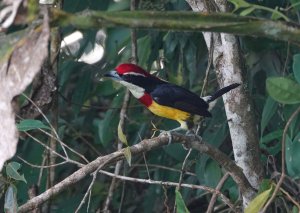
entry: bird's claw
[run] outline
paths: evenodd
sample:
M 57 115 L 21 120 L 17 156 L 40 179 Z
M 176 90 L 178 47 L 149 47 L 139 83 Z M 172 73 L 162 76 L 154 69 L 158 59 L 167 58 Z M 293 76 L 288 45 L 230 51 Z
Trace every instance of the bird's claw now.
M 166 134 L 168 137 L 168 145 L 170 145 L 172 141 L 172 138 L 171 131 L 168 131 L 160 130 L 160 135 Z
M 198 135 L 192 130 L 188 130 L 185 135 L 189 137 L 194 137 L 192 138 L 200 142 L 201 144 L 202 140 L 202 137 Z M 183 148 L 187 150 L 188 150 L 192 147 L 187 146 L 189 145 L 183 144 L 182 143 Z

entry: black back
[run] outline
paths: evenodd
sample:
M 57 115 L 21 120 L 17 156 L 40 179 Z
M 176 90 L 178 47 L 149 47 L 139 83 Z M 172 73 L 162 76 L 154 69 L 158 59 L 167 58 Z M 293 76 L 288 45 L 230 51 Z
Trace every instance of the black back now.
M 155 77 L 151 78 L 146 78 L 141 76 L 135 75 L 123 75 L 122 77 L 125 81 L 130 82 L 145 89 L 145 93 L 146 92 L 151 95 L 152 99 L 156 102 L 161 105 L 170 107 L 184 111 L 189 113 L 207 117 L 211 117 L 211 113 L 207 110 L 209 106 L 207 102 L 200 98 L 199 96 L 184 88 L 167 82 Z
M 189 113 L 207 117 L 211 117 L 210 111 L 209 113 L 208 110 L 208 103 L 207 103 L 197 95 L 182 87 L 172 84 L 165 82 L 163 83 L 158 85 L 149 93 L 154 101 L 161 105 L 166 106 L 167 106 L 181 110 Z

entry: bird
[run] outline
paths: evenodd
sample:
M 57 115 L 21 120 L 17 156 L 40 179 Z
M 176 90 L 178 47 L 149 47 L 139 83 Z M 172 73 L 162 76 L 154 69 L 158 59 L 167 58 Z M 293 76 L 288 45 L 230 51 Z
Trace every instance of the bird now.
M 144 105 L 154 114 L 158 116 L 177 121 L 181 126 L 169 131 L 186 130 L 191 130 L 194 125 L 194 121 L 195 117 L 210 117 L 212 116 L 209 110 L 210 106 L 213 102 L 215 100 L 231 90 L 239 86 L 239 83 L 234 83 L 218 90 L 210 96 L 202 97 L 203 98 L 183 87 L 176 85 L 152 75 L 139 66 L 131 63 L 124 63 L 117 66 L 115 69 L 104 74 L 104 77 L 107 77 L 119 83 L 128 88 L 132 95 Z

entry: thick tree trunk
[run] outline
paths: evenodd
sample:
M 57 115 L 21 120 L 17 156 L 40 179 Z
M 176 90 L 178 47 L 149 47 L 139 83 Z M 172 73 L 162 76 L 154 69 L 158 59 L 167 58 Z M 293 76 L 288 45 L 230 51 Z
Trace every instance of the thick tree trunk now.
M 261 180 L 263 176 L 263 168 L 260 162 L 259 140 L 254 115 L 252 103 L 246 90 L 246 85 L 244 82 L 241 62 L 240 49 L 238 40 L 234 35 L 214 33 L 203 33 L 208 49 L 213 48 L 213 64 L 217 74 L 218 82 L 221 88 L 233 83 L 241 83 L 242 85 L 238 88 L 224 95 L 223 98 L 231 136 L 235 160 L 238 166 L 242 168 L 243 172 L 254 189 L 258 189 Z M 214 4 L 208 5 L 209 1 L 195 0 L 186 0 L 194 11 L 204 12 L 227 11 L 226 5 L 227 1 L 221 0 L 216 0 Z M 244 195 L 243 193 L 244 205 L 245 207 L 253 197 L 253 194 Z

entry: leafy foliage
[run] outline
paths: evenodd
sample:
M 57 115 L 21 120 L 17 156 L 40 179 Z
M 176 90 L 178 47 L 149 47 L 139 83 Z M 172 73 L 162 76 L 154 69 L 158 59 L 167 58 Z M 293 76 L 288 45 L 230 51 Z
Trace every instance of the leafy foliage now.
M 17 124 L 17 127 L 19 131 L 27 131 L 40 128 L 42 129 L 46 129 L 50 130 L 51 129 L 42 122 L 43 121 L 30 119 L 26 119 L 21 121 L 19 121 L 21 122 Z
M 175 200 L 176 198 L 177 213 L 189 213 L 189 212 L 185 204 L 181 194 L 178 190 L 175 191 L 176 196 Z
M 260 211 L 264 205 L 268 200 L 270 196 L 271 196 L 274 189 L 273 185 L 270 185 L 270 188 L 265 190 L 260 193 L 253 199 L 249 205 L 245 210 L 245 213 L 256 213 Z
M 124 88 L 114 82 L 103 80 L 101 76 L 121 63 L 131 61 L 130 29 L 121 27 L 104 29 L 106 37 L 98 41 L 96 29 L 81 30 L 85 38 L 80 44 L 80 50 L 74 55 L 63 52 L 59 55 L 58 72 L 58 87 L 57 114 L 50 111 L 44 112 L 51 119 L 57 117 L 58 123 L 57 134 L 62 141 L 90 161 L 100 156 L 116 150 L 118 140 L 122 141 L 126 147 L 137 143 L 142 139 L 149 138 L 155 133 L 152 129 L 152 123 L 159 129 L 167 130 L 178 126 L 176 122 L 155 117 L 134 99 L 130 99 L 124 130 L 118 125 L 120 110 L 124 97 Z M 262 151 L 262 162 L 269 173 L 264 177 L 271 179 L 276 171 L 280 171 L 281 140 L 284 126 L 291 115 L 300 104 L 300 48 L 292 44 L 260 38 L 241 37 L 240 42 L 245 61 L 245 73 L 246 85 L 254 103 L 258 127 L 260 134 L 260 147 Z M 201 93 L 205 72 L 209 62 L 209 54 L 201 32 L 190 32 L 160 31 L 148 29 L 137 30 L 138 64 L 157 76 L 189 89 L 197 94 Z M 179 191 L 155 185 L 144 185 L 133 182 L 127 182 L 123 185 L 122 181 L 117 180 L 113 198 L 110 208 L 114 212 L 120 208 L 126 212 L 162 212 L 166 210 L 166 205 L 172 208 L 175 200 L 178 212 L 198 212 L 205 211 L 211 197 L 205 191 L 199 190 L 183 189 Z M 179 144 L 171 144 L 167 147 L 146 153 L 145 157 L 133 156 L 127 148 L 126 157 L 128 164 L 123 163 L 120 174 L 132 177 L 157 180 L 178 182 L 181 168 L 187 152 Z M 47 189 L 48 175 L 44 170 L 22 162 L 16 158 L 7 164 L 0 179 L 0 198 L 2 190 L 5 211 L 13 211 L 19 203 L 25 203 L 28 198 L 27 189 L 33 184 L 38 184 L 41 193 Z M 50 132 L 49 124 L 42 118 L 20 120 L 18 124 L 19 131 L 30 132 L 34 137 L 21 134 L 17 155 L 35 165 L 47 165 L 46 150 L 33 139 L 35 138 L 47 145 L 52 138 L 38 129 Z M 243 1 L 231 0 L 235 7 L 237 13 L 244 16 L 249 15 L 273 19 L 288 19 L 296 22 L 300 6 L 296 0 L 286 1 Z M 216 187 L 224 173 L 221 166 L 205 155 L 193 151 L 188 159 L 183 179 L 184 183 Z M 202 121 L 199 134 L 212 145 L 232 157 L 232 149 L 223 104 L 220 99 L 212 110 L 213 117 Z M 299 190 L 300 117 L 298 116 L 289 128 L 286 144 L 286 159 L 287 174 Z M 74 212 L 89 186 L 91 180 L 87 178 L 53 199 L 51 212 Z M 64 1 L 63 10 L 71 13 L 82 12 L 87 10 L 110 11 L 118 11 L 129 10 L 130 0 L 117 1 L 101 0 L 77 1 Z M 99 174 L 91 192 L 89 211 L 94 212 L 102 207 L 107 195 L 111 181 L 110 177 Z M 153 1 L 141 0 L 138 9 L 151 9 L 167 11 L 189 10 L 187 2 L 178 0 Z M 78 61 L 88 43 L 94 44 L 98 42 L 104 47 L 104 57 L 96 64 L 90 65 Z M 274 187 L 268 186 L 252 201 L 247 212 L 257 212 L 269 198 Z M 26 26 L 21 29 L 13 29 L 6 35 L 7 41 L 0 52 L 2 56 L 11 51 L 13 40 L 23 36 Z M 55 182 L 58 182 L 78 169 L 77 165 L 68 164 L 55 167 Z M 230 177 L 221 190 L 234 204 L 238 199 L 238 188 Z M 205 95 L 211 94 L 218 86 L 215 74 L 211 68 L 208 78 Z M 294 203 L 282 196 L 276 202 L 281 208 L 296 209 Z M 78 29 L 71 26 L 61 28 L 63 38 Z M 86 163 L 81 156 L 68 151 L 70 158 L 81 163 Z M 22 107 L 27 101 L 19 97 L 18 104 Z M 62 147 L 58 144 L 57 153 L 64 154 Z M 29 95 L 34 91 L 32 87 L 25 92 Z M 270 158 L 278 159 L 270 165 Z M 109 166 L 108 171 L 113 172 L 113 168 Z M 290 191 L 291 196 L 295 196 L 294 191 Z M 57 162 L 63 161 L 58 157 Z M 222 201 L 218 200 L 216 206 Z

